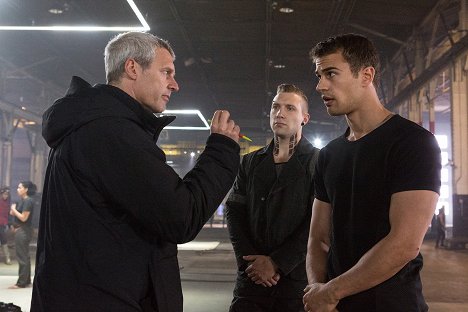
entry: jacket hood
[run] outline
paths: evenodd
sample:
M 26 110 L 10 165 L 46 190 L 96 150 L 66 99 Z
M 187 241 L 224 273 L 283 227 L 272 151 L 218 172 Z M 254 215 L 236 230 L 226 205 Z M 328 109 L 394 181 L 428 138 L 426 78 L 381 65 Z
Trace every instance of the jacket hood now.
M 51 148 L 57 147 L 65 137 L 87 123 L 94 120 L 105 117 L 116 117 L 130 119 L 134 121 L 152 133 L 157 137 L 163 128 L 175 119 L 175 116 L 167 116 L 157 117 L 153 114 L 147 111 L 135 100 L 125 92 L 116 87 L 108 85 L 97 85 L 93 87 L 87 82 L 79 77 L 73 76 L 69 87 L 64 97 L 56 100 L 52 106 L 46 110 L 43 115 L 42 128 L 42 135 Z

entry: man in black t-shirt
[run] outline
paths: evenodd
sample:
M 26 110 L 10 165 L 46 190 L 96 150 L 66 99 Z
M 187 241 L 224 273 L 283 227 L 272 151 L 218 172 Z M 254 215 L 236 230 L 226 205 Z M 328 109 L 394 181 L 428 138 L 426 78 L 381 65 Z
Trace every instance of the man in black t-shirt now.
M 345 115 L 349 127 L 344 135 L 334 140 L 321 150 L 316 168 L 314 201 L 306 264 L 309 284 L 303 299 L 306 311 L 337 311 L 395 312 L 428 311 L 424 300 L 419 273 L 422 267 L 422 257 L 419 250 L 435 209 L 440 187 L 440 150 L 434 136 L 423 128 L 385 109 L 378 99 L 375 86 L 379 68 L 379 61 L 375 47 L 368 39 L 359 35 L 349 34 L 330 38 L 316 45 L 311 52 L 311 57 L 316 66 L 316 72 L 319 82 L 316 89 L 320 92 L 329 114 L 333 116 Z

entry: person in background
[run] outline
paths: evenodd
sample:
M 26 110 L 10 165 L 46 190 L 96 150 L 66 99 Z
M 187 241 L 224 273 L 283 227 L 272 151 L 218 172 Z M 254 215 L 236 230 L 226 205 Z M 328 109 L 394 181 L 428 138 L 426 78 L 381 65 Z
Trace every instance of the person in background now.
M 43 115 L 42 134 L 51 149 L 44 185 L 42 201 L 31 312 L 44 311 L 135 311 L 182 312 L 183 300 L 177 254 L 177 244 L 193 240 L 230 190 L 239 167 L 239 129 L 226 110 L 219 110 L 214 113 L 207 142 L 193 169 L 182 178 L 167 164 L 164 151 L 156 145 L 160 132 L 176 117 L 156 114 L 163 113 L 172 95 L 180 89 L 175 79 L 174 53 L 168 42 L 149 33 L 129 32 L 115 36 L 106 46 L 104 56 L 107 84 L 91 85 L 79 77 L 73 77 L 67 94 L 52 105 Z
M 24 288 L 31 285 L 31 264 L 29 246 L 33 234 L 32 219 L 32 215 L 34 211 L 34 202 L 32 197 L 36 192 L 36 185 L 30 181 L 23 181 L 18 184 L 17 192 L 20 199 L 17 205 L 11 205 L 10 214 L 15 218 L 14 222 L 15 232 L 15 243 L 16 257 L 19 264 L 19 276 L 16 284 L 9 287 L 13 289 Z
M 8 187 L 2 187 L 0 190 L 0 241 L 1 247 L 3 251 L 5 259 L 4 261 L 6 265 L 11 265 L 11 260 L 9 248 L 7 242 L 7 234 L 9 230 L 10 222 L 9 224 L 10 208 L 10 192 Z
M 446 234 L 445 233 L 446 228 L 445 215 L 445 206 L 442 206 L 439 210 L 439 212 L 436 218 L 436 230 L 437 232 L 436 243 L 435 247 L 438 248 L 440 243 L 440 246 L 445 247 L 444 243 Z
M 228 228 L 237 260 L 238 274 L 230 312 L 303 312 L 302 293 L 307 283 L 307 277 L 305 269 L 305 259 L 313 195 L 313 173 L 319 150 L 312 145 L 303 135 L 302 128 L 309 120 L 308 101 L 303 91 L 291 84 L 278 85 L 277 93 L 272 102 L 270 114 L 270 124 L 274 137 L 270 144 L 257 151 L 247 154 L 243 157 L 241 167 L 232 191 L 227 200 L 226 206 Z
M 315 172 L 315 198 L 313 206 L 307 258 L 307 269 L 309 284 L 305 290 L 304 301 L 306 312 L 325 311 L 353 312 L 360 311 L 387 312 L 405 312 L 428 311 L 423 295 L 420 276 L 423 260 L 419 251 L 439 198 L 441 161 L 440 149 L 434 135 L 417 124 L 392 113 L 381 104 L 376 91 L 379 73 L 379 58 L 376 48 L 370 40 L 354 33 L 332 37 L 317 44 L 311 51 L 310 55 L 316 67 L 316 74 L 319 80 L 316 89 L 320 94 L 330 116 L 345 116 L 348 126 L 345 133 L 321 149 Z

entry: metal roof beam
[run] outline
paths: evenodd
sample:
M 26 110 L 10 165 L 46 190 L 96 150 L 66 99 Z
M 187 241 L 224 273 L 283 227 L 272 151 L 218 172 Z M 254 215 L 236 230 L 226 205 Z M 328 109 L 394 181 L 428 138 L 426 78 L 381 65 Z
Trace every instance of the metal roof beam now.
M 410 97 L 413 93 L 422 88 L 424 84 L 428 83 L 435 75 L 448 65 L 455 59 L 459 56 L 468 51 L 468 35 L 464 36 L 464 37 L 454 44 L 452 48 L 446 52 L 429 66 L 429 67 L 425 69 L 423 73 L 414 79 L 412 83 L 408 85 L 389 101 L 387 105 L 390 108 L 394 108 L 406 99 Z

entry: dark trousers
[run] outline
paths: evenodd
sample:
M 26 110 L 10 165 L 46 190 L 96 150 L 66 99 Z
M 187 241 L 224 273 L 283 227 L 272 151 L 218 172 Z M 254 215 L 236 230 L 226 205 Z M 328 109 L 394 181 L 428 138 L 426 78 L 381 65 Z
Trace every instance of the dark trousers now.
M 0 225 L 0 245 L 7 245 L 7 239 L 8 225 Z
M 304 312 L 304 307 L 301 299 L 293 298 L 283 298 L 261 297 L 234 297 L 230 307 L 229 312 Z
M 438 228 L 437 230 L 436 247 L 439 247 L 439 242 L 441 246 L 444 246 L 445 234 L 445 230 L 443 229 Z
M 22 227 L 18 228 L 15 234 L 15 243 L 16 255 L 19 265 L 19 276 L 18 280 L 16 284 L 21 287 L 25 287 L 31 283 L 31 264 L 29 250 L 29 245 L 31 240 L 32 234 L 32 229 L 28 227 Z

